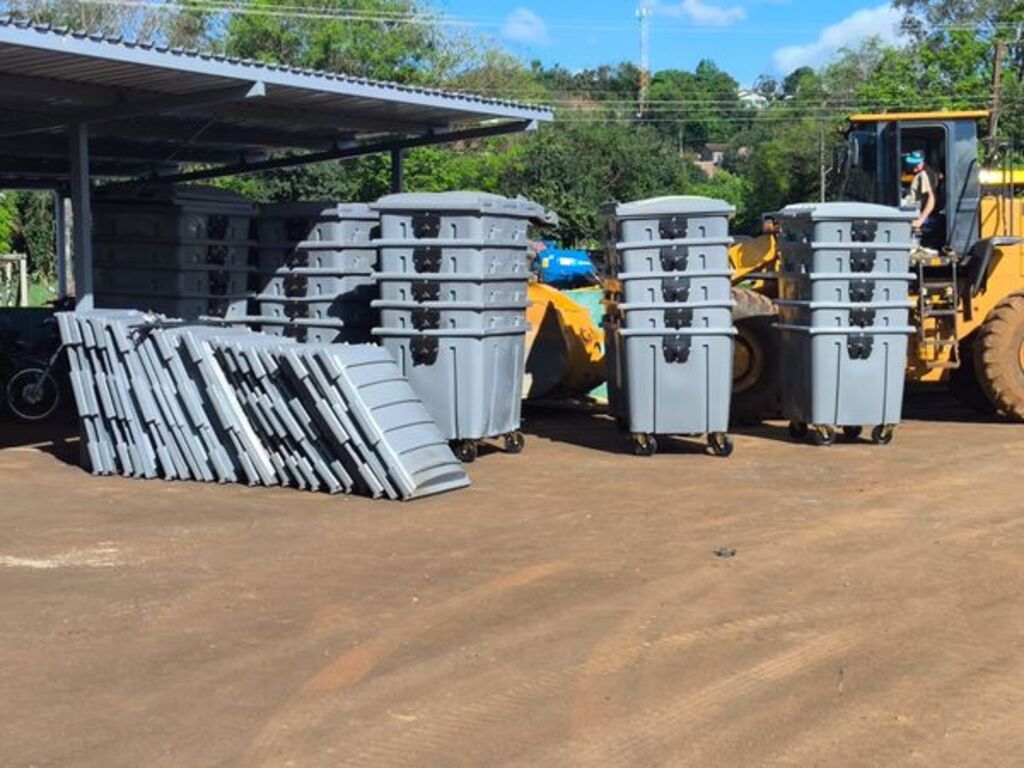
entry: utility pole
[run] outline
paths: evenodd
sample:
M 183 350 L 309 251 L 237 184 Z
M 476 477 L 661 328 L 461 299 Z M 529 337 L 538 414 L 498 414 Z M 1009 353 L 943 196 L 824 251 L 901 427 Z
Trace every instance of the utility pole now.
M 820 191 L 820 202 L 826 202 L 826 195 L 827 173 L 825 154 L 825 143 L 824 128 L 819 126 L 819 143 Z
M 642 0 L 636 11 L 636 15 L 640 25 L 640 75 L 637 116 L 642 118 L 646 112 L 651 77 L 650 72 L 650 19 L 653 13 L 649 0 Z
M 1006 44 L 1003 40 L 998 40 L 995 45 L 990 119 L 989 124 L 989 142 L 995 142 L 998 129 L 1001 95 L 1002 65 Z

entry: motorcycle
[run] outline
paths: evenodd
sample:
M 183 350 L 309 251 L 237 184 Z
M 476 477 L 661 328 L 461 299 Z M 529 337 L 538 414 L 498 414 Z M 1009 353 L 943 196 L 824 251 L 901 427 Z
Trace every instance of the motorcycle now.
M 69 372 L 55 317 L 51 316 L 43 322 L 46 332 L 39 343 L 30 347 L 13 332 L 0 330 L 0 391 L 3 409 L 16 420 L 23 423 L 40 423 L 54 419 L 64 411 L 71 401 L 68 392 Z

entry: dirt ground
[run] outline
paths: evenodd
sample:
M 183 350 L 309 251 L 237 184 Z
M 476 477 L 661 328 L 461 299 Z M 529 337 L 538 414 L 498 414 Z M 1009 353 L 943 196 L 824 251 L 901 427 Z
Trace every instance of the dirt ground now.
M 840 445 L 825 449 L 791 443 L 780 424 L 739 435 L 732 459 L 713 458 L 682 440 L 650 459 L 635 458 L 607 418 L 575 413 L 531 412 L 524 455 L 485 454 L 471 469 L 472 489 L 408 504 L 239 488 L 91 478 L 73 465 L 74 443 L 30 445 L 39 436 L 0 426 L 0 701 L 0 766 L 986 766 L 1019 765 L 1024 754 L 1024 438 L 1024 426 L 974 421 L 944 400 L 920 397 L 892 446 Z

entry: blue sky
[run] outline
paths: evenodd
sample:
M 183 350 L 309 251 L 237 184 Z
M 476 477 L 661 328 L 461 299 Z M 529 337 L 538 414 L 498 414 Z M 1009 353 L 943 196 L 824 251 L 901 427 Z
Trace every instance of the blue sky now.
M 816 66 L 826 62 L 836 49 L 873 34 L 895 41 L 899 16 L 884 0 L 646 0 L 651 9 L 651 57 L 653 70 L 676 68 L 691 69 L 701 58 L 710 58 L 744 85 L 752 84 L 762 72 L 781 76 L 804 64 Z M 639 29 L 635 14 L 640 0 L 487 0 L 437 0 L 433 5 L 465 28 L 496 38 L 506 49 L 527 60 L 537 58 L 548 64 L 559 63 L 573 70 L 639 58 Z

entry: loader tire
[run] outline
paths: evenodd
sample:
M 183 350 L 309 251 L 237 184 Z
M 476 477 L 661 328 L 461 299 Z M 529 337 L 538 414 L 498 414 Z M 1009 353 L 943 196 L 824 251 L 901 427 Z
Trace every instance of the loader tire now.
M 975 364 L 974 353 L 976 338 L 975 334 L 961 342 L 961 363 L 959 368 L 950 371 L 947 387 L 949 392 L 961 405 L 988 416 L 993 415 L 998 411 L 980 382 Z
M 733 320 L 737 330 L 734 349 L 733 393 L 730 419 L 735 426 L 752 425 L 777 416 L 781 409 L 779 345 L 778 331 L 773 327 L 776 320 L 776 307 L 770 298 L 751 290 L 742 288 L 733 288 L 732 295 L 736 305 L 733 310 Z
M 1024 294 L 1016 293 L 1006 297 L 992 310 L 979 330 L 974 349 L 974 362 L 980 384 L 998 410 L 1017 421 L 1024 421 Z

